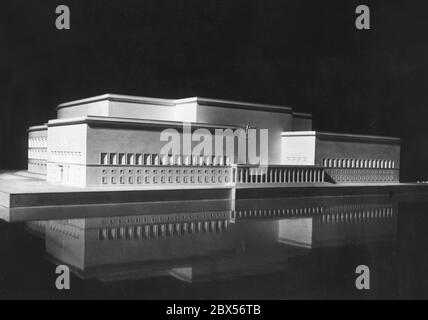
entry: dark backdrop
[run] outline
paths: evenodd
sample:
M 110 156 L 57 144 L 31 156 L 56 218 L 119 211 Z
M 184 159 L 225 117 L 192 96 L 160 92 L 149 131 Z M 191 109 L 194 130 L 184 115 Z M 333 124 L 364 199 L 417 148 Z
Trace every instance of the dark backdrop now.
M 106 93 L 116 93 L 171 98 L 199 96 L 290 105 L 297 111 L 313 113 L 315 130 L 399 136 L 402 140 L 402 176 L 403 180 L 428 179 L 428 128 L 427 124 L 428 106 L 428 3 L 412 1 L 290 0 L 267 1 L 251 0 L 147 0 L 95 1 L 9 0 L 0 3 L 0 169 L 24 168 L 26 164 L 26 127 L 39 124 L 55 117 L 54 107 L 61 102 Z M 371 31 L 357 31 L 354 25 L 357 4 L 368 4 L 371 10 Z M 71 31 L 58 31 L 55 27 L 55 7 L 62 3 L 71 8 Z

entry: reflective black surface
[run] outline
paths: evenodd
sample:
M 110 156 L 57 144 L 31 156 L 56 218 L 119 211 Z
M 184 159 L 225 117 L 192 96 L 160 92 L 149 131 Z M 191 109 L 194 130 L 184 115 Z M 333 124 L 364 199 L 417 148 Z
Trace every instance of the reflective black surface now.
M 167 212 L 152 207 L 148 213 L 139 205 L 116 206 L 107 210 L 105 206 L 78 209 L 50 208 L 45 215 L 56 218 L 49 220 L 34 220 L 34 207 L 21 217 L 25 222 L 9 223 L 0 221 L 0 298 L 44 298 L 49 299 L 78 298 L 195 299 L 289 299 L 312 298 L 375 299 L 428 298 L 428 277 L 426 273 L 428 265 L 428 204 L 424 199 L 363 197 L 365 198 L 325 198 L 258 200 L 196 204 L 192 212 L 187 204 L 185 213 L 177 205 Z M 64 263 L 72 269 L 71 291 L 60 291 L 55 288 L 56 266 Z M 357 290 L 355 284 L 357 276 L 355 270 L 358 265 L 367 265 L 370 271 L 370 290 Z

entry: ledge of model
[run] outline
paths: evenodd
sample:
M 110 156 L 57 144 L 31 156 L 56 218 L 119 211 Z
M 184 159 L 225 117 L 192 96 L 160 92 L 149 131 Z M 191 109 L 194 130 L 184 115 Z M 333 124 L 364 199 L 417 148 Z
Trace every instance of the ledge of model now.
M 356 134 L 334 133 L 330 132 L 310 131 L 289 131 L 283 132 L 281 134 L 282 137 L 314 137 L 318 138 L 339 141 L 359 141 L 376 142 L 380 142 L 384 143 L 387 142 L 393 144 L 400 144 L 401 139 L 396 137 L 379 136 L 369 135 Z
M 230 108 L 249 109 L 267 111 L 273 112 L 288 113 L 292 113 L 292 108 L 287 106 L 275 105 L 269 104 L 253 103 L 238 101 L 226 100 L 209 98 L 199 97 L 190 97 L 192 98 L 187 98 L 175 100 L 174 101 L 176 105 L 191 103 L 196 103 L 200 105 L 204 105 L 224 107 Z
M 141 104 L 147 104 L 173 107 L 179 105 L 191 103 L 196 103 L 200 105 L 206 105 L 230 108 L 248 109 L 275 112 L 288 113 L 292 113 L 292 108 L 287 106 L 268 104 L 255 103 L 218 99 L 199 97 L 194 97 L 179 99 L 167 99 L 147 97 L 113 94 L 105 94 L 78 100 L 62 103 L 57 106 L 57 110 L 70 107 L 83 105 L 96 102 L 105 101 L 110 101 Z
M 294 118 L 299 118 L 310 119 L 314 118 L 312 116 L 312 114 L 299 112 L 294 112 L 293 110 L 292 114 Z
M 81 117 L 50 120 L 46 126 L 50 127 L 80 124 L 85 124 L 97 126 L 101 126 L 106 125 L 111 126 L 130 127 L 128 126 L 145 127 L 158 127 L 177 128 L 181 128 L 187 124 L 180 121 L 173 121 L 153 120 L 130 118 L 113 117 L 101 116 L 85 116 Z M 197 123 L 193 122 L 188 124 L 195 128 L 224 129 L 234 129 L 245 128 L 240 126 L 233 126 L 217 124 Z
M 47 130 L 48 127 L 46 123 L 45 125 L 41 125 L 29 127 L 27 130 L 27 132 L 43 131 Z
M 157 98 L 145 97 L 138 96 L 124 95 L 114 94 L 109 93 L 91 97 L 62 103 L 57 106 L 57 110 L 59 109 L 81 105 L 102 101 L 114 101 L 134 103 L 140 103 L 142 104 L 147 103 L 156 105 L 171 106 L 175 106 L 174 100 Z

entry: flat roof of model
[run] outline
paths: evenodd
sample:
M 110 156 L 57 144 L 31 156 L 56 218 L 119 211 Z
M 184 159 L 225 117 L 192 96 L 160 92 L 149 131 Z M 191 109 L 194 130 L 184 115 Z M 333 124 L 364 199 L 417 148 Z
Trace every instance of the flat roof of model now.
M 371 135 L 354 134 L 336 133 L 327 132 L 311 131 L 291 131 L 289 132 L 282 132 L 280 136 L 287 137 L 296 137 L 313 136 L 317 137 L 321 139 L 340 140 L 353 141 L 351 140 L 360 141 L 382 142 L 389 143 L 400 143 L 401 139 L 396 137 L 379 136 Z
M 293 117 L 300 118 L 305 118 L 312 119 L 312 114 L 308 113 L 296 112 L 291 113 L 293 114 Z
M 157 98 L 145 97 L 126 95 L 113 94 L 107 93 L 109 94 L 104 94 L 92 97 L 76 100 L 59 104 L 56 109 L 58 109 L 80 105 L 102 101 L 113 101 L 135 103 L 147 104 L 146 103 L 157 105 L 164 105 L 175 106 L 174 100 Z
M 27 132 L 39 131 L 43 131 L 48 129 L 47 125 L 46 124 L 44 125 L 32 126 L 27 129 Z
M 144 119 L 124 118 L 116 117 L 94 116 L 85 116 L 83 117 L 50 120 L 48 123 L 49 128 L 50 127 L 80 124 L 85 124 L 97 126 L 120 127 L 151 127 L 174 128 L 182 128 L 183 125 L 190 124 L 194 128 L 224 129 L 245 129 L 241 126 L 234 126 L 217 124 L 203 123 L 187 123 L 179 121 L 173 121 L 151 120 Z
M 59 109 L 81 105 L 102 101 L 111 101 L 132 103 L 149 104 L 167 106 L 175 106 L 177 105 L 195 102 L 201 105 L 206 105 L 224 107 L 242 109 L 248 109 L 274 112 L 291 113 L 293 108 L 286 106 L 268 104 L 254 103 L 238 101 L 227 100 L 198 97 L 193 97 L 181 99 L 167 99 L 146 97 L 114 94 L 104 94 L 88 98 L 62 103 L 57 106 L 57 110 Z
M 193 97 L 187 98 L 182 99 L 174 100 L 176 105 L 194 102 L 198 103 L 200 105 L 205 105 L 223 107 L 230 108 L 245 109 L 266 111 L 275 112 L 288 113 L 292 113 L 292 107 L 271 104 L 267 104 L 255 103 L 239 101 L 228 100 L 208 98 L 202 97 Z

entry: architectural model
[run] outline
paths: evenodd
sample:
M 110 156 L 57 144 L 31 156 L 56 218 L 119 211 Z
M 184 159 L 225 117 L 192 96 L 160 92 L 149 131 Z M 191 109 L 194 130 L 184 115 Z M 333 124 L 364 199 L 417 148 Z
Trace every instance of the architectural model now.
M 320 132 L 312 130 L 312 118 L 310 114 L 294 112 L 292 107 L 222 100 L 196 97 L 176 100 L 107 94 L 99 96 L 60 104 L 57 108 L 57 119 L 48 121 L 45 125 L 29 127 L 28 171 L 43 176 L 47 183 L 81 187 L 135 186 L 214 185 L 236 186 L 251 184 L 336 184 L 399 183 L 400 138 Z M 171 141 L 175 134 L 179 135 L 179 145 L 173 145 Z M 229 147 L 228 141 L 244 143 Z M 255 154 L 256 163 L 251 162 L 251 151 Z M 172 146 L 170 150 L 164 151 L 169 142 Z

